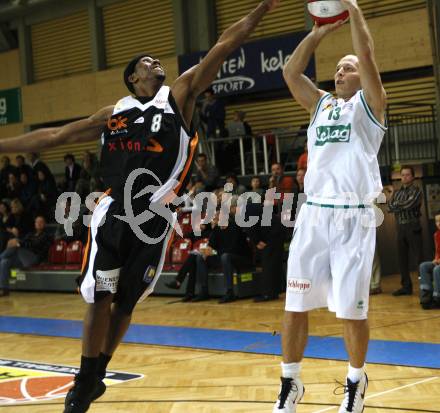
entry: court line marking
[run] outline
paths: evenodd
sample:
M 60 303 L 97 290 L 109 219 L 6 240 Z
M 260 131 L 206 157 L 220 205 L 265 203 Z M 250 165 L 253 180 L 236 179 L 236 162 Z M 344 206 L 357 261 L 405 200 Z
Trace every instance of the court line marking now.
M 420 384 L 438 379 L 440 377 L 434 376 L 436 377 L 432 377 L 412 383 L 394 388 L 381 392 L 373 394 L 369 396 L 365 397 L 365 400 L 371 399 L 377 397 L 393 392 L 406 388 L 414 386 Z M 333 406 L 331 407 L 315 411 L 312 413 L 320 413 L 332 410 L 340 407 L 338 406 Z

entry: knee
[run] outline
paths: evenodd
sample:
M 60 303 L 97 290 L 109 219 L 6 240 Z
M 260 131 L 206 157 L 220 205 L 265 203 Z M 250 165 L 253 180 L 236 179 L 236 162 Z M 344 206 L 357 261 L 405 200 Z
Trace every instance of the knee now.
M 431 262 L 422 262 L 419 266 L 420 273 L 421 272 L 429 271 L 430 268 L 432 264 Z
M 436 265 L 433 270 L 434 275 L 437 277 L 439 277 L 440 275 L 440 265 Z

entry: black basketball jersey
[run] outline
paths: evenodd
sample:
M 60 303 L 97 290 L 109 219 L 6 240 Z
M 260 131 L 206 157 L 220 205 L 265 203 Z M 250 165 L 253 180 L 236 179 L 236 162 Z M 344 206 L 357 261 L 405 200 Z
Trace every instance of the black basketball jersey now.
M 144 206 L 146 200 L 155 201 L 165 194 L 172 190 L 179 196 L 189 180 L 191 166 L 198 138 L 187 129 L 168 86 L 162 86 L 154 98 L 144 104 L 132 96 L 128 96 L 118 101 L 102 135 L 101 172 L 106 188 L 111 188 L 111 197 L 123 201 L 124 186 L 131 174 L 135 174 L 138 168 L 146 168 L 149 172 L 140 174 L 134 181 L 130 194 L 131 198 L 149 185 L 160 187 L 153 195 L 149 194 L 141 198 Z

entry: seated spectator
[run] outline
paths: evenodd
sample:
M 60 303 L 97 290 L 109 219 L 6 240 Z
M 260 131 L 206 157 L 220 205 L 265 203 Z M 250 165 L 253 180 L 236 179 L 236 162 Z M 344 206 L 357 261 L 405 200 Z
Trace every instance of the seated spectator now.
M 258 194 L 261 198 L 259 199 L 256 195 L 252 197 L 252 202 L 257 203 L 262 202 L 264 197 L 265 191 L 262 187 L 262 182 L 260 177 L 259 176 L 255 176 L 251 178 L 250 187 L 250 191 L 254 194 Z
M 293 177 L 284 175 L 284 170 L 283 166 L 279 163 L 273 163 L 271 167 L 271 176 L 273 184 L 277 188 L 277 192 L 282 193 L 289 193 L 293 192 L 295 185 L 295 181 Z
M 22 238 L 28 233 L 32 231 L 32 218 L 29 213 L 25 212 L 23 205 L 20 200 L 16 198 L 11 201 L 11 214 L 8 220 L 5 225 L 6 229 L 9 234 L 9 238 Z
M 230 174 L 226 176 L 226 183 L 228 183 L 232 184 L 233 188 L 231 193 L 233 194 L 231 195 L 238 195 L 238 196 L 246 192 L 247 190 L 245 186 L 239 183 L 239 181 L 236 175 L 234 174 Z
M 307 169 L 308 153 L 307 141 L 306 139 L 304 146 L 304 151 L 299 157 L 297 161 L 297 169 L 302 169 L 306 170 Z
M 201 293 L 194 298 L 191 302 L 197 302 L 209 299 L 208 282 L 208 268 L 222 268 L 225 279 L 225 294 L 219 301 L 219 303 L 226 303 L 234 301 L 236 299 L 233 292 L 233 277 L 234 269 L 238 271 L 242 270 L 251 266 L 252 262 L 251 252 L 245 235 L 241 228 L 236 225 L 234 217 L 235 210 L 231 207 L 231 214 L 227 226 L 220 226 L 219 223 L 220 218 L 218 213 L 211 224 L 212 230 L 209 240 L 209 245 L 207 249 L 201 251 L 203 255 L 197 255 L 196 259 L 197 261 L 196 266 L 197 278 L 201 283 Z
M 26 173 L 28 177 L 29 177 L 32 181 L 34 177 L 33 174 L 33 170 L 31 166 L 27 164 L 26 165 L 25 159 L 23 155 L 17 155 L 16 158 L 16 164 L 18 175 L 22 173 Z
M 19 177 L 21 185 L 21 192 L 19 197 L 23 204 L 29 208 L 32 198 L 36 195 L 37 191 L 37 187 L 35 181 L 31 177 L 33 176 L 28 174 L 24 169 L 20 174 Z
M 35 231 L 27 234 L 23 237 L 19 237 L 12 238 L 8 241 L 6 250 L 0 254 L 0 289 L 1 287 L 0 297 L 9 296 L 9 280 L 11 273 L 11 268 L 17 267 L 19 268 L 28 267 L 39 263 L 47 259 L 48 253 L 52 240 L 45 228 L 46 224 L 45 218 L 41 216 L 36 216 L 34 225 Z
M 42 170 L 44 174 L 47 179 L 51 181 L 55 184 L 55 179 L 52 173 L 48 167 L 44 162 L 40 160 L 39 155 L 38 153 L 32 152 L 27 155 L 28 159 L 33 171 L 33 175 L 36 182 L 38 179 L 38 171 Z
M 437 213 L 435 217 L 436 231 L 434 235 L 435 251 L 434 259 L 431 261 L 422 262 L 419 267 L 420 271 L 420 303 L 423 309 L 440 308 L 440 213 Z
M 187 275 L 189 276 L 189 280 L 187 286 L 185 295 L 182 300 L 183 302 L 187 302 L 192 300 L 195 295 L 196 273 L 197 256 L 201 254 L 199 251 L 194 250 L 189 253 L 187 260 L 183 264 L 174 280 L 170 282 L 165 284 L 168 288 L 175 289 L 179 289 L 184 281 Z M 195 235 L 193 231 L 192 235 L 189 238 L 191 239 L 193 244 L 197 241 L 204 238 L 208 238 L 212 229 L 210 225 L 199 223 L 200 235 Z
M 16 174 L 16 168 L 10 163 L 10 159 L 8 156 L 4 156 L 1 158 L 0 165 L 0 198 L 3 199 L 6 195 L 5 196 L 6 191 L 6 187 L 8 183 L 10 174 Z
M 57 188 L 55 182 L 47 178 L 43 170 L 39 170 L 37 174 L 38 183 L 37 189 L 37 193 L 32 200 L 32 204 L 31 208 L 34 213 L 45 216 L 48 219 L 53 219 L 53 213 L 55 206 L 57 198 Z
M 219 174 L 217 168 L 214 166 L 209 164 L 207 158 L 206 154 L 202 153 L 197 155 L 195 163 L 196 171 L 196 180 L 203 182 L 204 187 L 203 190 L 206 191 L 211 191 L 217 188 L 218 184 L 218 180 Z
M 298 169 L 297 169 L 296 175 L 295 177 L 296 185 L 296 189 L 298 192 L 299 193 L 304 193 L 304 180 L 306 172 L 306 169 L 302 168 Z
M 65 204 L 64 211 L 64 219 L 67 221 L 64 223 L 58 223 L 55 230 L 54 239 L 57 240 L 63 240 L 68 243 L 73 241 L 80 240 L 84 245 L 87 240 L 87 226 L 83 222 L 83 216 L 88 213 L 88 209 L 84 206 L 81 207 L 80 212 L 76 220 L 70 216 L 71 198 L 68 198 Z M 72 228 L 72 232 L 68 235 L 66 232 L 66 228 Z
M 5 194 L 6 198 L 9 199 L 20 198 L 21 194 L 21 184 L 17 177 L 14 173 L 9 173 L 8 177 L 8 181 L 6 185 Z
M 82 165 L 79 176 L 79 178 L 76 184 L 75 190 L 80 196 L 83 201 L 92 192 L 96 191 L 99 179 L 98 174 L 98 163 L 95 155 L 88 151 L 87 150 L 84 154 Z
M 10 208 L 9 204 L 7 202 L 3 201 L 1 202 L 0 203 L 0 252 L 1 252 L 6 248 L 6 244 L 9 238 L 10 238 L 10 234 L 7 230 L 7 229 L 6 225 L 9 220 L 11 215 Z
M 66 166 L 65 169 L 65 183 L 64 190 L 68 192 L 74 192 L 75 190 L 76 184 L 80 177 L 81 168 L 79 164 L 76 163 L 74 155 L 70 154 L 66 154 L 64 157 L 64 161 Z

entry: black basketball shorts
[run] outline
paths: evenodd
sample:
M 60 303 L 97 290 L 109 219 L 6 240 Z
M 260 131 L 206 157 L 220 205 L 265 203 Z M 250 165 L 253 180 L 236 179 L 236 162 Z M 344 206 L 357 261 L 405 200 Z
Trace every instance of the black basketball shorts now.
M 159 215 L 153 217 L 139 227 L 144 234 L 156 242 L 146 242 L 138 237 L 128 223 L 116 217 L 115 215 L 125 216 L 124 207 L 120 202 L 107 195 L 99 201 L 93 212 L 89 230 L 89 236 L 82 267 L 82 275 L 79 282 L 81 294 L 87 303 L 94 303 L 110 294 L 114 294 L 114 300 L 125 313 L 131 314 L 137 302 L 141 302 L 152 292 L 163 267 L 166 252 L 173 230 L 168 221 Z

